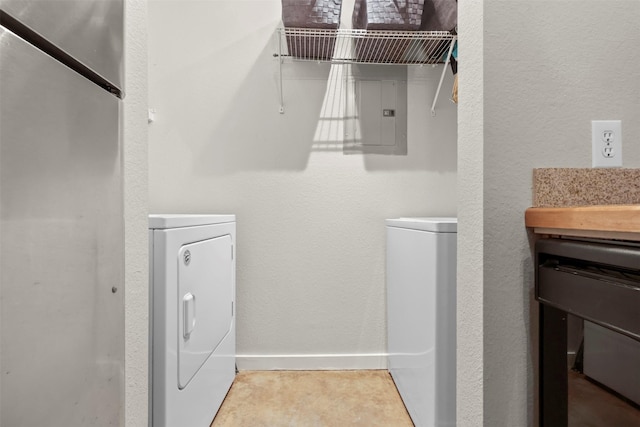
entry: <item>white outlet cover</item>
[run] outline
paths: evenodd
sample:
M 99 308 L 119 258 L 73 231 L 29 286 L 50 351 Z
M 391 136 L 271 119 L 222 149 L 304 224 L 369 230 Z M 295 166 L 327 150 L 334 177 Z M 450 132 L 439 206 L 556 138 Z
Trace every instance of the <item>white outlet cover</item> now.
M 592 120 L 592 167 L 622 167 L 622 141 L 621 120 Z

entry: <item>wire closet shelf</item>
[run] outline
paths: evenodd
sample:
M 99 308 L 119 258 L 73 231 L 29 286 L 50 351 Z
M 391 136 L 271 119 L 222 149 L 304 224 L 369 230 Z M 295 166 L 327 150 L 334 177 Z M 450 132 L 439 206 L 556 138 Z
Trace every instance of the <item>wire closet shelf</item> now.
M 440 79 L 431 108 L 431 114 L 435 116 L 435 108 L 447 66 L 450 60 L 457 36 L 447 31 L 405 31 L 383 30 L 340 29 L 284 28 L 277 28 L 277 51 L 273 56 L 279 59 L 280 101 L 280 114 L 285 112 L 282 84 L 282 64 L 284 60 L 326 62 L 334 64 L 369 64 L 392 65 L 429 65 L 444 64 Z
M 456 37 L 451 33 L 444 31 L 403 31 L 379 30 L 345 29 L 279 28 L 277 32 L 278 36 L 278 52 L 273 56 L 303 61 L 328 61 L 334 63 L 346 63 L 415 65 L 436 64 L 447 62 L 449 49 Z

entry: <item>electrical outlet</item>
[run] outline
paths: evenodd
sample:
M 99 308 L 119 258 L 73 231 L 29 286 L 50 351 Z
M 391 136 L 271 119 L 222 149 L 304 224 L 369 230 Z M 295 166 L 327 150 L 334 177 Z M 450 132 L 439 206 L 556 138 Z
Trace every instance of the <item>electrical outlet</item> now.
M 622 167 L 622 143 L 621 120 L 592 120 L 592 167 Z

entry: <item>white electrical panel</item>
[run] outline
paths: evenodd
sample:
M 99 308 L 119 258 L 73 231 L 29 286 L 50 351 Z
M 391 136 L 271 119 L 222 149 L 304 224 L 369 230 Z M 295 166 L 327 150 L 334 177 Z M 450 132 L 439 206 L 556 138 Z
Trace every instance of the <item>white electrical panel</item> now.
M 397 82 L 388 80 L 384 81 L 367 81 L 365 80 L 357 82 L 357 95 L 360 126 L 361 145 L 386 146 L 396 146 L 396 117 L 397 107 L 396 100 Z
M 372 66 L 365 69 L 356 69 L 347 83 L 347 88 L 345 138 L 345 151 L 357 153 L 403 155 L 407 154 L 407 84 L 406 69 L 390 71 L 387 67 L 380 67 Z

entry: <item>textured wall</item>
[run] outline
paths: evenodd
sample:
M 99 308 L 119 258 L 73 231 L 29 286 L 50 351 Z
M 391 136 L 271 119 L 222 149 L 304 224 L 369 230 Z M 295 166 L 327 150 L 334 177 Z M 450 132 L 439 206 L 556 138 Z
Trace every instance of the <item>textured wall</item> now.
M 408 70 L 409 101 L 408 156 L 342 154 L 345 67 L 311 63 L 284 63 L 286 114 L 279 114 L 278 71 L 273 34 L 280 21 L 280 1 L 153 1 L 149 3 L 150 30 L 150 106 L 157 110 L 157 120 L 149 128 L 150 207 L 153 212 L 236 213 L 238 224 L 237 294 L 238 304 L 238 353 L 242 356 L 272 356 L 268 358 L 240 358 L 241 367 L 383 367 L 384 359 L 376 355 L 385 351 L 384 219 L 392 216 L 456 215 L 456 106 L 446 100 L 453 81 L 449 72 L 434 119 L 429 111 L 441 68 L 417 67 Z M 342 18 L 351 19 L 346 8 Z
M 148 265 L 147 216 L 148 212 L 147 145 L 147 2 L 143 0 L 126 0 L 125 5 L 125 93 L 123 112 L 123 149 L 125 236 L 125 366 L 125 423 L 127 427 L 148 427 Z
M 469 154 L 477 155 L 478 145 L 483 143 L 483 183 L 483 220 L 483 247 L 471 249 L 470 234 L 461 233 L 461 266 L 474 261 L 481 252 L 484 276 L 461 286 L 471 287 L 472 283 L 483 288 L 483 335 L 467 338 L 483 347 L 482 357 L 483 394 L 481 398 L 470 391 L 460 394 L 459 419 L 467 420 L 474 411 L 479 417 L 475 424 L 470 421 L 459 425 L 536 425 L 535 380 L 537 360 L 537 307 L 533 297 L 533 273 L 531 239 L 524 227 L 523 212 L 532 202 L 532 169 L 543 167 L 591 167 L 591 119 L 621 119 L 623 123 L 624 166 L 640 167 L 640 123 L 636 120 L 640 102 L 640 52 L 637 48 L 640 38 L 640 3 L 632 0 L 571 2 L 567 1 L 510 1 L 484 0 L 483 61 L 471 61 L 469 73 L 483 70 L 483 84 L 470 90 L 470 103 L 482 96 L 484 129 L 471 140 L 463 140 L 465 106 L 461 105 L 460 180 L 464 182 L 468 175 L 462 168 L 462 159 Z M 479 300 L 461 299 L 460 313 L 473 312 L 480 306 Z M 460 202 L 459 215 L 463 232 L 463 219 L 470 215 L 464 195 Z M 460 371 L 476 366 L 477 361 L 467 359 Z M 467 102 L 462 80 L 461 76 L 461 102 Z M 461 10 L 473 8 L 466 2 L 460 2 Z M 462 271 L 469 271 L 475 267 L 467 266 Z M 461 45 L 462 56 L 467 49 Z M 469 341 L 464 346 L 473 347 Z
M 458 231 L 457 310 L 457 425 L 463 427 L 483 425 L 483 303 L 483 259 L 484 247 L 483 220 L 484 216 L 483 187 L 484 117 L 483 78 L 484 74 L 483 61 L 483 2 L 466 1 L 459 4 L 459 50 L 465 54 L 460 57 L 459 77 L 458 142 Z

